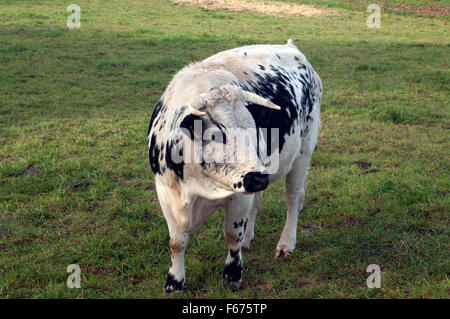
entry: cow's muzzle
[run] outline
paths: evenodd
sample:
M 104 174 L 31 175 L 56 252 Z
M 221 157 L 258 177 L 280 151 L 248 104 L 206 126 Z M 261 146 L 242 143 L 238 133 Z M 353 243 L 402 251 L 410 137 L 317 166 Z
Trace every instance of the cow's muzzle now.
M 257 172 L 250 172 L 245 175 L 243 180 L 244 184 L 245 191 L 248 192 L 256 192 L 265 190 L 269 184 L 270 180 L 268 174 Z

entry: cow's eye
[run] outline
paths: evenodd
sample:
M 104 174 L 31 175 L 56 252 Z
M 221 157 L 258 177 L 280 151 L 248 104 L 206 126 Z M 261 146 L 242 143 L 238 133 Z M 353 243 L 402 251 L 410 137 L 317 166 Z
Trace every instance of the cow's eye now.
M 213 133 L 211 137 L 211 140 L 217 143 L 226 143 L 226 136 L 222 131 L 218 130 Z
M 202 118 L 199 117 L 195 115 L 190 114 L 184 118 L 180 125 L 180 127 L 186 129 L 190 132 L 190 136 L 188 136 L 192 139 L 198 139 L 202 137 L 204 129 L 204 125 Z M 198 127 L 198 131 L 195 130 L 196 126 L 195 121 L 198 121 L 197 125 Z

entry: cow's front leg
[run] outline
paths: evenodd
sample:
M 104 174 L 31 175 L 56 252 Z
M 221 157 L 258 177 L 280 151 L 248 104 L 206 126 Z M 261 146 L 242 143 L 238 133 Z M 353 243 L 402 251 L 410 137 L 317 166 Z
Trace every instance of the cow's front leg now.
M 187 233 L 177 230 L 170 230 L 170 239 L 171 261 L 171 265 L 166 283 L 164 287 L 164 292 L 169 293 L 183 290 L 185 282 L 185 275 L 184 258 L 185 252 L 187 248 L 189 237 Z
M 168 200 L 165 199 L 171 194 L 165 189 L 162 190 L 162 187 L 157 187 L 157 190 L 164 216 L 166 220 L 168 227 L 170 239 L 169 241 L 171 253 L 171 265 L 165 286 L 164 287 L 164 292 L 169 293 L 182 290 L 185 282 L 184 256 L 187 248 L 189 238 L 189 234 L 186 227 L 189 222 L 189 218 L 188 212 L 177 210 L 174 205 L 170 205 Z
M 252 206 L 249 215 L 248 221 L 244 235 L 244 237 L 242 243 L 242 249 L 244 252 L 250 248 L 251 241 L 253 240 L 254 236 L 254 230 L 255 222 L 261 202 L 263 194 L 263 191 L 262 191 L 255 193 L 255 194 Z
M 225 239 L 228 245 L 228 253 L 223 274 L 224 280 L 233 291 L 237 290 L 241 287 L 242 283 L 243 265 L 241 253 L 241 249 L 242 241 L 245 231 L 249 213 L 254 197 L 253 193 L 249 195 L 237 194 L 229 197 L 226 206 L 227 213 L 223 227 Z

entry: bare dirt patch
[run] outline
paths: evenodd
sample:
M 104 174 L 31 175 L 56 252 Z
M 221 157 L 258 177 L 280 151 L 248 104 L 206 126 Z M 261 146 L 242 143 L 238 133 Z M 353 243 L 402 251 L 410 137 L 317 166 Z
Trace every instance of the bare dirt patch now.
M 310 226 L 306 225 L 301 228 L 301 234 L 306 237 L 310 236 L 314 232 L 322 229 L 319 227 Z
M 420 14 L 437 15 L 450 15 L 450 6 L 440 7 L 442 6 L 432 5 L 431 4 L 427 6 L 409 6 L 397 5 L 391 6 L 385 5 L 381 8 L 386 9 L 388 9 L 396 11 L 404 11 L 407 13 L 416 13 Z
M 216 9 L 236 11 L 248 11 L 277 16 L 316 16 L 331 15 L 336 13 L 336 10 L 316 8 L 314 6 L 301 4 L 277 2 L 263 2 L 248 0 L 172 0 L 176 5 L 181 4 L 189 4 L 198 6 L 207 9 Z
M 368 162 L 358 161 L 353 162 L 358 165 L 357 166 L 361 169 L 366 170 L 370 168 L 372 164 Z
M 18 34 L 25 34 L 31 32 L 31 30 L 20 29 L 17 33 Z
M 362 170 L 364 171 L 361 173 L 365 175 L 371 173 L 376 173 L 380 171 L 377 169 L 369 169 L 372 165 L 372 164 L 368 162 L 358 161 L 353 162 Z
M 36 174 L 40 173 L 41 170 L 39 168 L 32 166 L 29 167 L 25 170 L 23 171 L 22 176 L 27 176 Z
M 0 157 L 0 162 L 2 163 L 13 162 L 14 160 L 13 158 L 9 157 Z M 4 114 L 2 113 L 0 113 L 0 114 Z

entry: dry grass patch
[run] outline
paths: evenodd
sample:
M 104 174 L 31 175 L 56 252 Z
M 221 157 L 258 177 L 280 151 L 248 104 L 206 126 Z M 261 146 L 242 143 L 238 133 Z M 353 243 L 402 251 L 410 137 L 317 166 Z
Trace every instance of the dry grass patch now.
M 321 8 L 316 8 L 311 5 L 277 2 L 266 2 L 243 0 L 172 0 L 176 5 L 181 4 L 189 4 L 198 6 L 207 9 L 216 9 L 238 11 L 249 11 L 276 16 L 316 16 L 331 15 L 336 13 L 336 10 L 333 10 Z
M 430 4 L 426 6 L 406 6 L 398 4 L 399 5 L 394 5 L 390 6 L 386 4 L 385 4 L 381 7 L 384 9 L 390 9 L 396 11 L 404 11 L 408 13 L 415 13 L 422 14 L 437 15 L 441 16 L 450 15 L 450 5 L 440 6 L 436 4 Z

